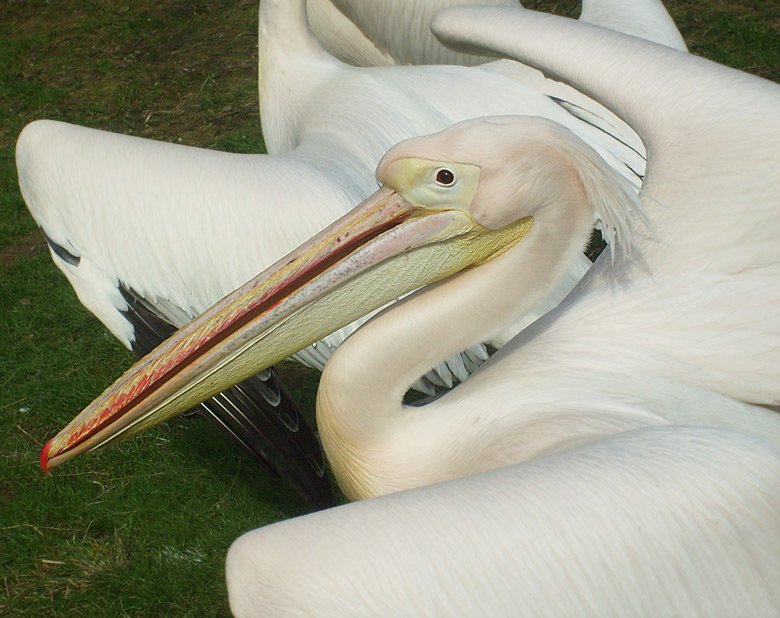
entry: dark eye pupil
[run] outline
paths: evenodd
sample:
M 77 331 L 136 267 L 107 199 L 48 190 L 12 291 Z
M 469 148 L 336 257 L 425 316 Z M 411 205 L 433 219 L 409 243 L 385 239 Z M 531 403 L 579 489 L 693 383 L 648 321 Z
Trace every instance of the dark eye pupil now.
M 451 185 L 454 181 L 454 176 L 453 172 L 447 169 L 442 169 L 437 172 L 436 180 L 439 184 L 446 185 Z

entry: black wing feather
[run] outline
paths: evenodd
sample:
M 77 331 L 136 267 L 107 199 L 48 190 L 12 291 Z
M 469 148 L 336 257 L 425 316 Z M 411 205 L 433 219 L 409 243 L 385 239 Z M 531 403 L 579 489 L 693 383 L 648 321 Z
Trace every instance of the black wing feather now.
M 221 429 L 232 437 L 270 473 L 285 480 L 312 505 L 321 508 L 332 506 L 336 500 L 330 480 L 326 473 L 323 453 L 316 435 L 301 416 L 295 403 L 283 386 L 276 370 L 271 368 L 232 387 L 199 405 L 196 409 L 204 414 Z M 135 340 L 132 345 L 133 352 L 141 358 L 173 333 L 177 329 L 156 312 L 144 298 L 130 289 L 120 286 L 120 290 L 129 307 L 123 312 L 135 329 Z

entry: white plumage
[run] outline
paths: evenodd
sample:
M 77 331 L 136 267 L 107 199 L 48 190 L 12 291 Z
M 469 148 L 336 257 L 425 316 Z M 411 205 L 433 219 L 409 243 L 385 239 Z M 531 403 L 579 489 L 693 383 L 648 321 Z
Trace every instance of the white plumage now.
M 307 617 L 416 616 L 516 616 L 547 618 L 561 616 L 596 616 L 607 618 L 678 616 L 709 618 L 716 616 L 773 617 L 780 601 L 779 546 L 773 536 L 780 527 L 780 502 L 776 490 L 780 476 L 780 452 L 739 432 L 700 428 L 659 427 L 609 436 L 597 442 L 543 458 L 423 488 L 350 504 L 254 530 L 237 539 L 228 553 L 226 570 L 231 609 L 236 618 L 263 616 Z
M 337 58 L 355 66 L 377 66 L 439 64 L 454 64 L 470 66 L 484 62 L 489 58 L 456 52 L 442 45 L 430 32 L 430 22 L 437 13 L 446 8 L 471 5 L 492 6 L 518 6 L 518 0 L 307 0 L 308 20 L 315 35 L 329 53 Z

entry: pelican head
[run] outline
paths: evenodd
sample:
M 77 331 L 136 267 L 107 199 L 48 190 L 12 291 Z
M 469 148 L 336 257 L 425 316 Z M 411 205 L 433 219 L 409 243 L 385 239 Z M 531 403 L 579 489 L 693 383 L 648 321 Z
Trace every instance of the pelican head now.
M 42 448 L 41 467 L 45 472 L 73 457 L 118 438 L 130 436 L 186 410 L 230 386 L 274 364 L 341 327 L 408 292 L 496 258 L 519 243 L 534 225 L 534 217 L 560 200 L 576 198 L 585 202 L 604 189 L 596 179 L 609 171 L 604 161 L 564 127 L 536 118 L 504 117 L 463 122 L 435 135 L 411 139 L 394 146 L 380 161 L 376 175 L 382 186 L 355 209 L 192 321 L 137 363 Z

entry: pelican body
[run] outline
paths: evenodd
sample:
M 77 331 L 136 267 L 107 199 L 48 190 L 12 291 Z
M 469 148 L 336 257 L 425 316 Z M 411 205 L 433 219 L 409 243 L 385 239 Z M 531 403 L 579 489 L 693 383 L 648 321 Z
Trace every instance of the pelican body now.
M 665 426 L 625 432 L 534 460 L 434 485 L 353 503 L 253 530 L 235 541 L 227 556 L 226 573 L 231 610 L 236 618 L 263 616 L 426 617 L 523 616 L 527 617 L 592 616 L 611 618 L 659 616 L 774 616 L 780 601 L 778 545 L 772 537 L 780 528 L 780 500 L 776 491 L 780 470 L 779 450 L 742 433 L 715 429 Z

